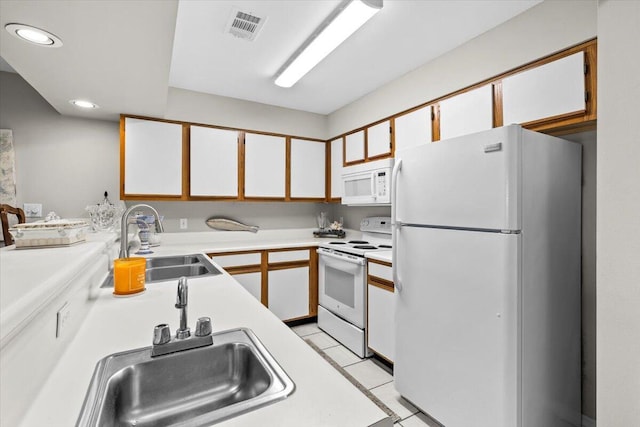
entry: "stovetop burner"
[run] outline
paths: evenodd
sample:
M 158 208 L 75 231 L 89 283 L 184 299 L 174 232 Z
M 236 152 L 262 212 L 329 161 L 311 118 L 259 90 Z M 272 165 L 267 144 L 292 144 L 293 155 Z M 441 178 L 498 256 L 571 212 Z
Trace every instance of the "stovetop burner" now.
M 329 242 L 329 244 L 334 245 L 344 245 L 347 243 L 343 242 L 336 241 L 334 242 Z
M 368 245 L 355 245 L 354 248 L 359 249 L 377 249 L 377 247 L 376 246 Z
M 354 244 L 366 244 L 370 243 L 368 241 L 358 240 L 352 240 L 347 243 Z
M 390 245 L 382 244 L 377 247 L 380 249 L 392 249 L 392 246 Z

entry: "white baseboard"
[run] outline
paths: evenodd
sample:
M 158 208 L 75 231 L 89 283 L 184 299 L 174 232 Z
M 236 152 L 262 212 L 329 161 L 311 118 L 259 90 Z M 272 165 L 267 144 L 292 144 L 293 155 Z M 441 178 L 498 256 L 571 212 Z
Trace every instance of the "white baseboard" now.
M 582 427 L 596 427 L 596 421 L 593 419 L 583 414 L 582 417 Z

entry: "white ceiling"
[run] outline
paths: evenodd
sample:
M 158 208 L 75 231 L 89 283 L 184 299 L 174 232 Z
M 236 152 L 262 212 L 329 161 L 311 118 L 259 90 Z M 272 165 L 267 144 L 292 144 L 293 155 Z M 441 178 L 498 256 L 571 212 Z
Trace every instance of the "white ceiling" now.
M 0 56 L 62 114 L 112 119 L 123 113 L 164 117 L 169 86 L 324 114 L 328 114 L 528 9 L 543 0 L 422 0 L 384 0 L 384 8 L 291 89 L 280 88 L 273 83 L 275 73 L 341 0 L 216 1 L 169 0 L 43 1 L 1 0 L 0 5 L 0 20 L 2 27 L 11 22 L 28 24 L 45 29 L 61 38 L 65 45 L 58 49 L 47 49 L 23 42 L 0 30 Z M 236 38 L 223 31 L 234 7 L 268 19 L 255 41 L 251 42 Z M 67 102 L 75 98 L 88 98 L 102 107 L 96 111 L 81 111 Z

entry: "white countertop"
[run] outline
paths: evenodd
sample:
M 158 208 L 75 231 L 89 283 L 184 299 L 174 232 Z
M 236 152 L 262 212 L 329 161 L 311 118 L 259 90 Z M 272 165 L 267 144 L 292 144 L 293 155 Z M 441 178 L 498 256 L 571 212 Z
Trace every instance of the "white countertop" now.
M 64 290 L 64 285 L 70 282 L 82 267 L 94 262 L 106 251 L 106 244 L 115 242 L 115 234 L 97 233 L 88 235 L 86 242 L 67 247 L 32 249 L 16 249 L 14 245 L 0 249 L 0 341 L 4 344 L 11 334 L 17 329 L 35 313 Z M 105 263 L 105 274 L 109 268 Z
M 393 251 L 389 250 L 387 251 L 383 251 L 369 252 L 365 253 L 365 257 L 371 259 L 392 263 L 392 252 Z
M 375 405 L 335 370 L 282 322 L 225 272 L 219 276 L 189 279 L 189 326 L 193 327 L 198 316 L 212 317 L 214 332 L 240 327 L 248 327 L 254 332 L 295 383 L 297 390 L 287 399 L 228 420 L 218 425 L 231 426 L 345 426 L 392 425 L 385 413 Z M 102 289 L 81 327 L 33 401 L 20 426 L 74 426 L 80 410 L 95 366 L 99 359 L 116 352 L 150 345 L 153 328 L 158 323 L 169 323 L 174 332 L 178 322 L 178 311 L 174 308 L 176 283 L 171 281 L 148 284 L 145 293 L 126 298 L 114 298 L 111 289 Z M 260 231 L 257 235 L 236 235 L 231 239 L 211 239 L 219 233 L 187 233 L 163 234 L 163 244 L 153 250 L 157 256 L 180 253 L 209 252 L 228 250 L 253 250 L 273 248 L 313 246 L 327 240 L 304 236 L 305 232 L 295 230 L 283 232 Z
M 214 332 L 239 327 L 247 327 L 254 331 L 265 346 L 295 383 L 296 389 L 290 398 L 221 423 L 225 426 L 256 426 L 261 425 L 296 426 L 368 426 L 387 418 L 384 413 L 326 362 L 283 323 L 256 300 L 226 273 L 212 278 L 189 279 L 189 326 L 200 316 L 212 316 Z M 176 287 L 172 281 L 149 284 L 145 293 L 130 298 L 115 298 L 111 289 L 104 289 L 80 330 L 32 404 L 21 426 L 69 426 L 74 424 L 79 413 L 96 363 L 108 354 L 134 348 L 149 346 L 154 325 L 168 321 L 174 331 L 178 321 L 178 312 L 174 307 Z

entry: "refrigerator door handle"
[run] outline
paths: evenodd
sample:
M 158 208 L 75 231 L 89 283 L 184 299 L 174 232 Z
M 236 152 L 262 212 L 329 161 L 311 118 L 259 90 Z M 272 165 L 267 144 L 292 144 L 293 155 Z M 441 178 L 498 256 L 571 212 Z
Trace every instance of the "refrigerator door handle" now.
M 402 166 L 402 159 L 396 159 L 392 172 L 391 205 L 391 215 L 392 237 L 392 275 L 394 283 L 394 287 L 400 292 L 402 291 L 402 283 L 398 272 L 399 260 L 397 256 L 398 250 L 398 235 L 402 222 L 397 219 L 397 206 L 398 200 L 397 195 L 399 174 Z

